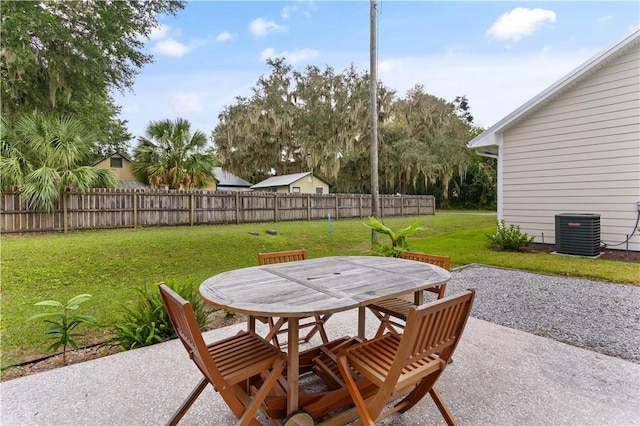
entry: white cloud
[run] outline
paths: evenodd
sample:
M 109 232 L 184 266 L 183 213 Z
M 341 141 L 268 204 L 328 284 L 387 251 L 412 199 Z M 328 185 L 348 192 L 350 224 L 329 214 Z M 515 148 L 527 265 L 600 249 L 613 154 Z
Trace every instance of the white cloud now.
M 269 58 L 285 57 L 290 64 L 294 65 L 318 56 L 320 52 L 317 50 L 306 48 L 301 49 L 292 51 L 283 51 L 278 53 L 272 48 L 265 48 L 261 54 L 261 58 L 263 61 Z
M 555 11 L 537 8 L 535 9 L 521 8 L 519 7 L 501 16 L 489 29 L 486 34 L 498 40 L 506 40 L 517 41 L 524 37 L 529 36 L 538 28 L 546 22 L 556 22 L 556 16 Z
M 295 64 L 318 56 L 320 51 L 313 49 L 306 48 L 290 52 L 285 51 L 284 56 L 290 61 Z
M 182 43 L 175 38 L 181 36 L 181 31 L 166 25 L 159 25 L 153 29 L 148 38 L 149 41 L 156 42 L 150 47 L 151 52 L 162 55 L 177 57 L 181 57 L 193 49 L 199 46 L 206 45 L 206 41 L 199 39 L 194 39 L 188 44 Z
M 192 49 L 192 46 L 188 46 L 184 44 L 173 39 L 166 39 L 160 41 L 153 47 L 151 49 L 152 52 L 164 55 L 176 57 L 181 57 L 183 56 Z
M 261 18 L 257 18 L 252 21 L 249 26 L 251 33 L 257 36 L 262 37 L 276 31 L 282 31 L 287 28 L 272 21 L 268 21 Z
M 606 23 L 612 20 L 613 17 L 610 15 L 605 15 L 607 16 L 603 16 L 597 19 L 596 20 L 597 23 Z
M 149 40 L 159 40 L 163 39 L 167 37 L 171 29 L 171 27 L 166 25 L 161 24 L 156 27 L 152 29 L 148 37 Z
M 390 74 L 391 73 L 396 72 L 403 69 L 403 64 L 401 60 L 385 60 L 387 61 L 382 61 L 378 63 L 378 71 L 383 74 L 386 73 Z
M 185 92 L 176 93 L 173 98 L 172 104 L 172 108 L 175 113 L 179 115 L 184 116 L 195 113 L 200 113 L 203 109 L 203 102 L 201 94 L 197 92 L 193 91 Z
M 223 42 L 228 41 L 234 39 L 237 35 L 237 34 L 229 32 L 230 31 L 225 31 L 221 33 L 216 37 L 216 41 Z
M 261 54 L 261 58 L 263 61 L 269 58 L 273 58 L 278 57 L 278 56 L 273 48 L 267 48 L 263 50 Z
M 291 15 L 291 14 L 297 10 L 297 6 L 295 5 L 292 6 L 288 5 L 287 4 L 281 11 L 280 15 L 282 19 L 288 19 Z

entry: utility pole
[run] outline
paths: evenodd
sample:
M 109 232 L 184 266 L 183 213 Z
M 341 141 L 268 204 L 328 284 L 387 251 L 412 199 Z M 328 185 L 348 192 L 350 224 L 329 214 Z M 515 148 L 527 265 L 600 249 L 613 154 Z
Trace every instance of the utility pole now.
M 372 207 L 372 214 L 376 219 L 380 219 L 379 194 L 378 169 L 378 125 L 377 102 L 377 25 L 376 20 L 377 16 L 377 4 L 376 0 L 371 0 L 370 7 L 370 104 L 371 118 L 370 129 L 371 133 L 370 148 L 371 197 Z M 379 241 L 378 233 L 372 229 L 372 243 Z

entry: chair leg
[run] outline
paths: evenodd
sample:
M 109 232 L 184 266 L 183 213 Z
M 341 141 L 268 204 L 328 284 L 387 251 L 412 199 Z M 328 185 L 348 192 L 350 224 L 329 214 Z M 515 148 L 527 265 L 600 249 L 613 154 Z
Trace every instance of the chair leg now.
M 391 319 L 391 314 L 384 314 L 376 309 L 369 307 L 370 311 L 374 314 L 381 324 L 378 328 L 374 337 L 376 338 L 382 336 L 385 332 L 387 330 L 397 336 L 399 333 L 393 326 Z M 401 325 L 396 325 L 399 327 Z
M 428 391 L 442 415 L 445 420 L 449 426 L 456 426 L 458 425 L 453 416 L 451 412 L 444 402 L 441 396 L 434 386 Z
M 376 315 L 381 322 L 381 323 L 377 331 L 376 330 L 375 338 L 382 336 L 387 329 L 391 333 L 395 335 L 399 334 L 397 330 L 393 326 L 391 323 L 391 317 L 388 313 L 383 316 L 378 313 Z
M 434 385 L 442 373 L 444 366 L 442 369 L 438 374 L 432 375 L 424 379 L 404 398 L 393 407 L 398 411 L 403 412 L 408 411 L 428 393 L 429 393 L 444 419 L 449 426 L 458 426 L 452 414 Z
M 446 365 L 445 361 L 441 361 L 441 370 L 431 374 L 420 381 L 415 388 L 408 393 L 406 397 L 405 397 L 394 406 L 397 407 L 397 411 L 405 412 L 412 408 L 417 403 L 431 390 L 437 381 Z
M 271 341 L 276 348 L 280 350 L 280 344 L 277 336 L 280 330 L 286 321 L 285 318 L 280 318 L 275 322 L 273 321 L 273 317 L 269 317 L 268 324 L 269 322 L 269 333 L 265 336 L 265 340 Z
M 265 379 L 262 385 L 251 401 L 251 402 L 246 408 L 238 422 L 238 425 L 245 426 L 255 422 L 254 416 L 267 396 L 269 392 L 273 387 L 284 370 L 286 363 L 285 359 L 279 358 L 274 364 L 269 375 Z
M 390 328 L 388 324 L 388 320 L 390 319 L 390 315 L 386 314 L 386 315 L 382 316 L 380 325 L 377 330 L 375 336 L 375 338 L 382 336 L 386 330 Z
M 209 380 L 205 377 L 204 377 L 192 391 L 188 397 L 182 404 L 169 421 L 167 425 L 173 426 L 177 425 L 184 415 L 192 405 L 209 383 Z
M 349 392 L 360 416 L 360 421 L 364 424 L 370 426 L 375 426 L 375 423 L 362 396 L 359 391 L 349 369 L 347 358 L 343 355 L 338 355 L 337 360 L 338 367 Z
M 324 323 L 332 316 L 330 314 L 323 316 L 315 316 L 315 323 L 316 323 L 304 338 L 304 342 L 309 342 L 314 335 L 319 332 L 323 343 L 325 344 L 329 343 L 329 339 L 325 329 L 324 328 Z

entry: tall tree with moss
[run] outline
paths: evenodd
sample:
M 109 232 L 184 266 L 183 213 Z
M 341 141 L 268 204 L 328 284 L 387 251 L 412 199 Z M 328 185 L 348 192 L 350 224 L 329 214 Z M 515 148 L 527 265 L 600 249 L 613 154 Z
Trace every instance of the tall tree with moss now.
M 144 65 L 152 61 L 152 56 L 143 52 L 144 42 L 154 28 L 158 27 L 158 16 L 164 14 L 175 15 L 186 3 L 176 0 L 121 1 L 45 1 L 1 1 L 0 6 L 1 35 L 0 40 L 0 74 L 3 83 L 0 94 L 2 113 L 9 122 L 16 121 L 20 115 L 36 110 L 76 116 L 85 120 L 84 125 L 94 134 L 96 139 L 117 148 L 125 146 L 130 138 L 123 121 L 117 119 L 120 110 L 109 94 L 114 90 L 124 91 L 132 88 L 135 76 Z M 95 155 L 104 154 L 98 150 Z
M 2 119 L 0 129 L 0 153 L 1 185 L 3 190 L 9 187 L 17 187 L 22 196 L 31 208 L 50 212 L 55 210 L 59 201 L 68 187 L 80 192 L 85 192 L 92 188 L 109 188 L 117 186 L 117 181 L 110 170 L 99 169 L 86 165 L 89 157 L 93 139 L 80 120 L 75 118 L 35 112 L 21 117 L 13 127 L 9 126 L 6 120 Z
M 272 72 L 267 76 L 260 77 L 250 98 L 237 98 L 235 104 L 226 107 L 219 117 L 219 123 L 213 131 L 213 138 L 223 166 L 231 172 L 249 180 L 259 180 L 265 177 L 273 170 L 277 175 L 307 171 L 312 171 L 329 181 L 339 183 L 337 178 L 345 158 L 359 158 L 368 155 L 369 126 L 368 75 L 359 72 L 353 65 L 338 74 L 330 66 L 324 69 L 314 66 L 308 66 L 302 71 L 295 70 L 282 58 L 266 61 Z M 380 85 L 380 114 L 386 114 L 394 92 Z
M 197 130 L 192 133 L 190 121 L 179 118 L 174 121 L 168 119 L 149 123 L 146 130 L 146 136 L 139 138 L 139 142 L 134 151 L 133 168 L 138 180 L 149 184 L 155 187 L 166 187 L 170 189 L 189 189 L 202 188 L 216 180 L 212 169 L 218 164 L 216 155 L 212 147 L 208 146 L 207 136 L 201 131 Z
M 388 166 L 386 181 L 397 188 L 398 193 L 406 193 L 410 187 L 415 191 L 420 187 L 424 191 L 437 185 L 445 198 L 449 192 L 449 186 L 458 177 L 464 175 L 470 163 L 470 154 L 466 146 L 473 129 L 466 117 L 460 117 L 453 103 L 426 93 L 423 86 L 417 85 L 408 92 L 406 97 L 397 101 L 393 107 L 393 120 L 386 125 L 385 131 L 388 135 L 389 148 L 392 152 L 386 156 L 392 161 Z

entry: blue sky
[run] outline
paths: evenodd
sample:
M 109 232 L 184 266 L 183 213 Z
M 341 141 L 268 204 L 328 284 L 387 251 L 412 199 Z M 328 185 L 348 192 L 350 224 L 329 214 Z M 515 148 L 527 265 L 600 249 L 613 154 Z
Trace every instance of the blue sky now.
M 415 84 L 422 84 L 427 92 L 450 101 L 459 95 L 466 95 L 477 124 L 489 127 L 607 46 L 639 26 L 640 6 L 637 1 L 615 2 L 486 2 L 384 1 L 378 1 L 378 78 L 402 97 Z M 303 70 L 307 65 L 330 66 L 340 73 L 353 62 L 361 72 L 369 69 L 369 1 L 193 1 L 176 17 L 160 17 L 161 24 L 147 42 L 146 49 L 155 56 L 155 62 L 144 67 L 136 78 L 133 92 L 115 94 L 116 103 L 122 107 L 121 118 L 129 121 L 129 132 L 141 137 L 149 121 L 181 117 L 188 119 L 193 127 L 210 135 L 224 106 L 234 104 L 236 96 L 247 96 L 259 77 L 268 74 L 265 58 L 285 56 L 296 69 Z

